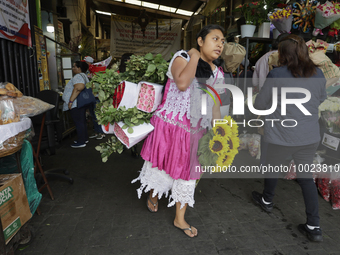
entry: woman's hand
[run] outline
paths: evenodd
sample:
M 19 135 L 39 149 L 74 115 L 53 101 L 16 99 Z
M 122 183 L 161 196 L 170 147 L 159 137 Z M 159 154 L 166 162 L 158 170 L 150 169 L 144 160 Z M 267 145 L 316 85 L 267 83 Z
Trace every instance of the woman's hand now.
M 68 102 L 70 103 L 68 103 L 68 107 L 71 111 L 72 105 L 73 103 Z
M 197 49 L 193 48 L 192 49 L 188 51 L 188 53 L 191 59 L 195 54 L 199 59 L 200 57 L 200 53 Z

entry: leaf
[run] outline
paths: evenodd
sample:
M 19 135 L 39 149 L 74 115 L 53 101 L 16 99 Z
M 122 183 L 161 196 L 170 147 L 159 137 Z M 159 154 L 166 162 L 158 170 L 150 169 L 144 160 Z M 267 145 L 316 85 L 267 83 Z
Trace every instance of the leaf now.
M 101 151 L 101 146 L 97 146 L 94 148 L 98 151 Z
M 152 64 L 150 64 L 149 66 L 148 64 L 147 72 L 153 73 L 156 69 L 156 65 Z
M 122 127 L 122 129 L 124 129 L 128 128 L 128 125 L 124 124 Z
M 102 162 L 105 163 L 107 162 L 108 158 L 107 156 L 106 156 L 102 158 Z
M 153 57 L 152 53 L 149 53 L 145 55 L 145 59 L 148 60 L 153 60 Z
M 131 134 L 133 133 L 133 128 L 131 127 L 128 128 L 128 133 Z

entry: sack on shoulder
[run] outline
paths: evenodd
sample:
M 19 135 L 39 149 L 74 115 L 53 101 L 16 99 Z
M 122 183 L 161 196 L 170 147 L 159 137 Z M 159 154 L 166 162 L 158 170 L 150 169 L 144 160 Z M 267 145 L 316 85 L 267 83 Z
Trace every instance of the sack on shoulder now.
M 225 71 L 230 72 L 234 72 L 238 67 L 240 65 L 246 54 L 246 52 L 245 48 L 241 45 L 237 43 L 231 42 L 225 44 L 224 47 L 221 57 L 224 61 L 225 65 L 223 67 Z

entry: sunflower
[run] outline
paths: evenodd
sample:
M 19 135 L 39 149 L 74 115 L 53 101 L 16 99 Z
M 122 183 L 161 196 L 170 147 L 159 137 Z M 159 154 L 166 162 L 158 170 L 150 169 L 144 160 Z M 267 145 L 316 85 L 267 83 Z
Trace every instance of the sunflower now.
M 227 167 L 231 165 L 235 157 L 235 156 L 234 152 L 229 152 L 231 153 L 225 153 L 227 154 L 220 155 L 216 163 L 218 165 L 222 167 L 222 166 L 226 166 Z
M 226 123 L 222 124 L 218 124 L 218 123 L 214 125 L 216 126 L 212 128 L 215 135 L 219 135 L 224 138 L 228 137 L 232 135 L 232 131 L 229 125 L 226 125 Z
M 222 137 L 218 135 L 212 138 L 209 143 L 209 147 L 210 151 L 219 155 L 220 155 L 227 152 L 229 148 L 229 146 L 227 140 Z
M 229 146 L 230 150 L 234 150 L 238 151 L 239 143 L 239 138 L 236 136 L 231 136 L 229 142 Z
M 238 136 L 238 126 L 235 121 L 230 117 L 232 116 L 225 116 L 224 119 L 228 121 L 227 122 L 226 124 L 231 128 L 232 132 L 232 134 Z

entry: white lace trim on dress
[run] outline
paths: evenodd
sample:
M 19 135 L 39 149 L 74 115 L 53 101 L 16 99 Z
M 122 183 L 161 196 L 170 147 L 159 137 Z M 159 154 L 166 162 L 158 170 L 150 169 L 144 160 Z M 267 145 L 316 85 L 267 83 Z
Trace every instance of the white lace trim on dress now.
M 158 168 L 152 168 L 152 163 L 148 161 L 145 161 L 139 176 L 130 183 L 134 183 L 140 180 L 141 186 L 137 190 L 138 197 L 140 200 L 143 191 L 146 193 L 153 189 L 152 197 L 155 197 L 158 193 L 158 199 L 161 199 L 162 196 L 168 197 L 169 189 L 172 193 L 169 199 L 168 207 L 174 206 L 176 202 L 181 202 L 181 209 L 185 206 L 186 202 L 189 206 L 193 207 L 194 203 L 194 195 L 196 180 L 190 180 L 188 181 L 179 179 L 175 180 L 168 175 L 164 170 L 158 170 Z

